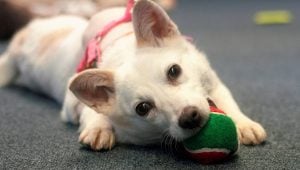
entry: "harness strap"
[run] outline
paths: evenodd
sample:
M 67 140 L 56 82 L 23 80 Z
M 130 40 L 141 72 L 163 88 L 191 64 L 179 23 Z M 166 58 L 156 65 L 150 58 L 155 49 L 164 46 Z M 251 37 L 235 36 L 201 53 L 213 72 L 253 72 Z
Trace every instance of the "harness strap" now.
M 99 45 L 103 39 L 107 34 L 110 31 L 114 28 L 122 23 L 130 22 L 132 20 L 132 16 L 131 11 L 134 5 L 134 0 L 128 0 L 126 10 L 124 14 L 120 19 L 116 20 L 114 20 L 106 25 L 103 29 L 102 28 L 95 37 L 89 41 L 86 47 L 84 55 L 77 68 L 77 73 L 83 71 L 83 70 L 95 67 L 96 63 L 101 60 L 102 51 Z

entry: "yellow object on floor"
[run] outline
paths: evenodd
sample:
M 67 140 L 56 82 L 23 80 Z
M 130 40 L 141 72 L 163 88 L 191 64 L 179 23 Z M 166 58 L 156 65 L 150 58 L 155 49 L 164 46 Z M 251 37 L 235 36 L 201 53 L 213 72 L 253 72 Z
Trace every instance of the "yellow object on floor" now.
M 272 10 L 268 11 L 262 11 L 258 12 L 255 14 L 253 19 L 256 24 L 259 25 L 265 25 L 282 24 L 288 24 L 292 22 L 293 17 L 290 11 L 284 10 Z

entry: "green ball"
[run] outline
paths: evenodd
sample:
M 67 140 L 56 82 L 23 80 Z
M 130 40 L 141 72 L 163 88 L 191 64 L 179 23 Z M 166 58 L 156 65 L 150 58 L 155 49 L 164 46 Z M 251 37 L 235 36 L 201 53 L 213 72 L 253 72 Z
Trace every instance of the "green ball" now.
M 212 163 L 221 161 L 225 159 L 229 156 L 233 154 L 238 150 L 239 146 L 238 136 L 237 131 L 235 124 L 230 117 L 222 114 L 215 114 L 211 113 L 208 121 L 204 127 L 195 135 L 182 142 L 187 154 L 193 159 L 195 159 L 203 163 Z

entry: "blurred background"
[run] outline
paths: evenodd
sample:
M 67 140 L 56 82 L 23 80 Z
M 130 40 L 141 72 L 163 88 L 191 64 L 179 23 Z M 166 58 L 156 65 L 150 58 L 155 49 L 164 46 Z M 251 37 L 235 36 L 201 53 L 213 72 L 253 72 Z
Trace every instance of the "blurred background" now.
M 242 146 L 237 157 L 221 164 L 202 167 L 197 163 L 165 152 L 159 147 L 118 146 L 109 152 L 92 152 L 81 148 L 77 141 L 77 127 L 63 124 L 59 119 L 60 105 L 45 97 L 31 92 L 21 87 L 12 86 L 0 89 L 0 168 L 8 169 L 21 168 L 84 169 L 135 169 L 184 169 L 206 168 L 261 169 L 300 169 L 300 67 L 300 1 L 294 0 L 277 1 L 273 0 L 253 0 L 249 1 L 233 0 L 222 1 L 200 0 L 157 0 L 160 4 L 164 6 L 183 34 L 191 36 L 198 49 L 204 51 L 223 81 L 228 85 L 243 111 L 250 117 L 259 122 L 265 127 L 268 134 L 267 142 L 263 145 L 252 147 Z M 97 11 L 110 6 L 124 5 L 126 1 L 118 0 L 106 1 L 72 0 L 68 1 L 60 0 L 55 1 L 39 0 L 12 0 L 6 1 L 0 0 L 0 54 L 5 50 L 14 32 L 35 17 L 47 17 L 64 13 L 70 13 L 88 18 Z

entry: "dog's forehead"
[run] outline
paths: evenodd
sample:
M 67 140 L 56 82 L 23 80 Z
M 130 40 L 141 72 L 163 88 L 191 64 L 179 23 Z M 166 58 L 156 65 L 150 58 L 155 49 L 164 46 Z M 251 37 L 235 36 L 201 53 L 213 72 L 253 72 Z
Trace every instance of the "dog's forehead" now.
M 134 56 L 130 58 L 130 60 L 122 65 L 117 74 L 118 78 L 116 79 L 121 87 L 119 88 L 128 88 L 125 86 L 133 87 L 133 90 L 141 87 L 142 86 L 146 88 L 156 88 L 167 83 L 167 72 L 170 67 L 174 64 L 178 64 L 182 67 L 185 80 L 192 78 L 196 81 L 196 80 L 200 78 L 200 73 L 202 69 L 205 69 L 207 62 L 205 56 L 198 51 L 192 44 L 187 44 L 189 45 L 172 46 L 157 48 L 152 48 L 150 47 L 137 49 Z
M 122 89 L 126 88 L 126 92 L 131 93 L 132 96 L 134 92 L 138 96 L 145 95 L 138 92 L 145 93 L 150 89 L 153 90 L 159 88 L 159 85 L 163 84 L 167 81 L 166 78 L 166 72 L 168 68 L 171 64 L 177 63 L 181 61 L 183 50 L 171 50 L 163 48 L 158 49 L 158 48 L 146 48 L 142 49 L 139 49 L 133 59 L 129 61 L 120 69 L 116 75 L 118 76 L 117 81 L 118 81 L 119 89 L 123 90 Z
M 137 49 L 134 57 L 132 57 L 130 61 L 126 62 L 120 72 L 124 77 L 125 80 L 131 80 L 131 82 L 136 82 L 140 84 L 141 81 L 144 81 L 148 83 L 158 83 L 165 80 L 165 76 L 168 69 L 174 64 L 180 65 L 184 69 L 188 69 L 185 71 L 194 71 L 193 68 L 198 68 L 202 67 L 203 62 L 201 58 L 203 58 L 195 48 L 191 48 L 184 46 L 171 46 L 173 47 L 149 48 L 145 48 Z
M 190 53 L 187 49 L 183 47 L 179 48 L 173 47 L 163 47 L 159 48 L 145 48 L 137 50 L 134 62 L 132 63 L 133 67 L 137 67 L 137 69 L 148 71 L 152 70 L 152 72 L 154 68 L 164 68 L 171 64 L 178 63 L 182 62 L 189 54 Z

